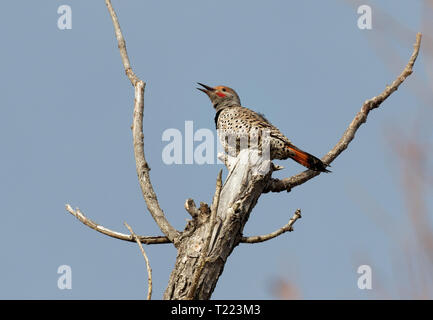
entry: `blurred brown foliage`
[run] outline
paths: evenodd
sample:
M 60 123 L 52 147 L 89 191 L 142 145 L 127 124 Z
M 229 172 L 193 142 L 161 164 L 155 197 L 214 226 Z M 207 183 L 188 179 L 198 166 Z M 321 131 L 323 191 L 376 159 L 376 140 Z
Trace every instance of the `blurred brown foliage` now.
M 395 164 L 396 172 L 395 176 L 400 182 L 401 193 L 406 207 L 404 211 L 407 219 L 398 222 L 392 221 L 393 229 L 386 226 L 387 232 L 394 244 L 394 249 L 392 253 L 393 281 L 398 286 L 388 286 L 382 281 L 377 294 L 377 298 L 433 299 L 433 235 L 432 218 L 428 200 L 432 198 L 431 194 L 433 183 L 433 151 L 432 147 L 433 121 L 433 0 L 425 0 L 420 3 L 421 7 L 420 18 L 421 30 L 413 30 L 383 10 L 378 6 L 373 6 L 374 32 L 370 32 L 366 37 L 373 48 L 386 66 L 394 73 L 398 73 L 401 66 L 405 64 L 404 58 L 399 56 L 393 45 L 397 45 L 410 50 L 414 35 L 419 31 L 423 34 L 420 56 L 421 58 L 415 70 L 415 76 L 408 80 L 407 86 L 419 102 L 415 105 L 409 106 L 413 115 L 413 119 L 408 119 L 403 123 L 391 125 L 386 131 L 387 145 L 391 147 L 384 152 L 390 152 L 389 161 Z M 350 1 L 345 2 L 357 7 L 366 1 Z M 382 221 L 381 225 L 385 227 L 384 219 L 375 217 L 376 221 Z M 393 219 L 392 215 L 387 214 L 388 218 Z
M 395 275 L 405 275 L 406 281 L 401 281 L 398 290 L 386 293 L 392 298 L 417 299 L 433 299 L 433 232 L 431 212 L 429 208 L 431 196 L 433 163 L 432 135 L 433 129 L 433 0 L 423 0 L 421 7 L 421 31 L 423 35 L 423 40 L 421 52 L 422 62 L 416 70 L 417 76 L 413 78 L 410 88 L 418 100 L 418 105 L 410 107 L 414 109 L 414 117 L 403 124 L 393 126 L 385 132 L 391 151 L 391 161 L 397 162 L 397 170 L 396 175 L 400 181 L 400 187 L 406 208 L 407 221 L 401 221 L 401 228 L 404 232 L 394 231 L 393 237 L 401 237 L 394 243 L 399 244 L 394 252 L 395 260 Z M 376 18 L 383 22 L 384 28 L 379 28 L 377 37 L 394 39 L 402 46 L 409 43 L 408 36 L 415 34 L 417 30 L 412 30 L 386 13 L 380 10 L 376 10 Z M 386 56 L 395 55 L 389 46 L 381 46 L 383 61 L 387 61 Z M 390 65 L 389 67 L 393 70 L 398 66 Z
M 282 277 L 276 277 L 271 283 L 271 292 L 277 299 L 288 300 L 292 300 L 301 299 L 301 293 L 298 285 L 293 281 L 289 281 L 289 280 Z

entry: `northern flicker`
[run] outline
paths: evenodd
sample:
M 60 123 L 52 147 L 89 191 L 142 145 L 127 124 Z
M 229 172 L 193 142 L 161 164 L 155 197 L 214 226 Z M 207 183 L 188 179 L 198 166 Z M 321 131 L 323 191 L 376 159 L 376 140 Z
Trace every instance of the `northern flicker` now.
M 211 87 L 200 83 L 197 83 L 204 88 L 196 88 L 207 94 L 211 101 L 216 112 L 215 119 L 216 127 L 218 131 L 228 132 L 236 137 L 235 150 L 236 154 L 243 148 L 240 142 L 240 138 L 246 135 L 260 140 L 260 132 L 267 131 L 269 136 L 270 159 L 283 159 L 291 158 L 305 167 L 312 170 L 323 172 L 331 172 L 325 168 L 329 165 L 324 163 L 319 159 L 312 155 L 298 148 L 262 115 L 242 106 L 238 94 L 231 88 L 224 86 Z M 230 152 L 230 147 L 225 134 L 222 142 L 226 152 Z M 251 147 L 248 143 L 246 147 Z

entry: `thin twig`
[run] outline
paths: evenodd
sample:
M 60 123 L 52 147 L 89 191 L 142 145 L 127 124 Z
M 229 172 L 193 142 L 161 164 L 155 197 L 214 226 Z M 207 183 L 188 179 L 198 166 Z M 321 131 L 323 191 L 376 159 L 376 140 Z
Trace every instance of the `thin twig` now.
M 119 49 L 123 65 L 124 65 L 125 72 L 134 87 L 138 81 L 141 81 L 135 74 L 132 70 L 127 52 L 126 45 L 118 20 L 117 16 L 113 8 L 110 0 L 106 0 L 105 2 L 111 16 Z
M 266 241 L 274 238 L 286 232 L 290 232 L 294 230 L 293 226 L 296 221 L 301 218 L 301 210 L 297 209 L 292 217 L 286 225 L 279 229 L 271 233 L 265 235 L 246 237 L 242 237 L 240 242 L 243 243 L 257 243 Z
M 211 207 L 211 215 L 209 225 L 209 231 L 206 238 L 205 243 L 202 249 L 200 257 L 198 262 L 198 266 L 194 274 L 192 282 L 189 293 L 188 292 L 187 300 L 193 300 L 197 286 L 204 267 L 207 261 L 207 257 L 209 246 L 211 239 L 216 220 L 217 211 L 222 187 L 222 170 L 220 170 L 217 177 L 216 189 Z
M 219 172 L 217 177 L 216 188 L 211 206 L 211 224 L 214 223 L 215 218 L 216 216 L 216 212 L 218 208 L 219 201 L 222 187 L 222 168 Z
M 377 96 L 365 101 L 360 111 L 356 115 L 337 144 L 321 159 L 324 163 L 329 164 L 335 160 L 348 146 L 355 136 L 355 134 L 361 125 L 366 122 L 369 112 L 374 109 L 379 107 L 383 101 L 387 99 L 413 72 L 413 67 L 419 53 L 422 35 L 419 32 L 416 36 L 416 41 L 413 52 L 408 63 L 402 72 L 393 82 L 390 86 L 387 86 L 383 92 Z M 314 177 L 320 174 L 320 172 L 310 170 L 306 170 L 289 178 L 281 179 L 271 179 L 270 182 L 264 192 L 273 192 L 290 191 L 292 188 L 302 184 Z
M 98 224 L 92 220 L 88 218 L 78 209 L 74 210 L 69 204 L 66 204 L 66 210 L 74 216 L 85 225 L 101 233 L 117 239 L 123 240 L 131 242 L 135 242 L 135 239 L 130 235 L 111 230 L 103 226 Z M 163 236 L 137 236 L 141 243 L 148 244 L 162 244 L 171 243 L 167 237 Z
M 135 240 L 139 247 L 145 260 L 147 269 L 148 277 L 148 291 L 147 300 L 151 300 L 152 290 L 152 270 L 150 266 L 149 260 L 141 243 L 139 238 L 138 237 L 133 231 L 131 227 L 125 222 L 124 223 L 126 227 L 127 227 L 130 232 L 132 236 Z
M 106 0 L 105 2 L 112 19 L 120 53 L 125 72 L 135 89 L 135 96 L 132 131 L 133 137 L 134 152 L 136 163 L 136 168 L 141 190 L 149 211 L 161 230 L 167 237 L 172 242 L 176 245 L 175 240 L 179 238 L 180 234 L 167 220 L 164 213 L 160 207 L 155 193 L 152 186 L 149 173 L 150 169 L 147 163 L 144 155 L 143 130 L 143 115 L 144 103 L 143 98 L 144 94 L 145 82 L 139 79 L 132 70 L 128 56 L 125 41 L 122 34 L 118 20 L 110 0 Z

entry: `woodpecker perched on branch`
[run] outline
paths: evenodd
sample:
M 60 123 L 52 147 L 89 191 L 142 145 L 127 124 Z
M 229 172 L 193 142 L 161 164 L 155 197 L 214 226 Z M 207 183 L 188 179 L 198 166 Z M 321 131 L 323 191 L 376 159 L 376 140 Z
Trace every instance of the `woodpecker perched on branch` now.
M 226 152 L 231 152 L 236 154 L 244 147 L 240 141 L 241 137 L 246 135 L 251 138 L 255 138 L 259 140 L 258 145 L 260 149 L 260 141 L 263 130 L 269 133 L 270 159 L 283 159 L 291 158 L 305 167 L 312 170 L 323 172 L 331 172 L 326 169 L 327 165 L 314 156 L 294 146 L 289 139 L 285 136 L 262 115 L 242 106 L 239 97 L 235 91 L 229 87 L 223 86 L 210 87 L 201 83 L 197 83 L 204 88 L 197 88 L 208 95 L 216 112 L 215 119 L 216 129 L 226 133 L 224 138 L 220 138 Z M 227 139 L 227 131 L 230 135 L 235 136 L 235 146 L 231 146 Z M 245 147 L 251 147 L 250 142 Z

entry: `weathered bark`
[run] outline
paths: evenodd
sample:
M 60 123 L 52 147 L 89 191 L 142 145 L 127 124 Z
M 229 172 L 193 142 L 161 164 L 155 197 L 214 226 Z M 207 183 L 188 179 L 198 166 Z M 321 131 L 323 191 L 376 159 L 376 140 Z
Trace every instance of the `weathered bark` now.
M 163 297 L 165 299 L 209 299 L 222 272 L 227 259 L 233 250 L 239 243 L 242 238 L 242 232 L 251 212 L 269 181 L 271 174 L 271 161 L 262 159 L 254 150 L 243 150 L 234 162 L 222 189 L 218 205 L 216 221 L 212 231 L 212 240 L 206 253 L 203 252 L 205 245 L 205 240 L 210 231 L 211 225 L 209 217 L 209 211 L 201 210 L 199 216 L 190 222 L 184 232 L 178 248 L 178 253 L 175 265 L 170 277 L 168 285 Z M 206 262 L 198 279 L 198 284 L 194 285 L 194 276 L 200 266 L 198 262 L 201 254 L 206 254 Z M 189 291 L 195 287 L 194 293 Z

